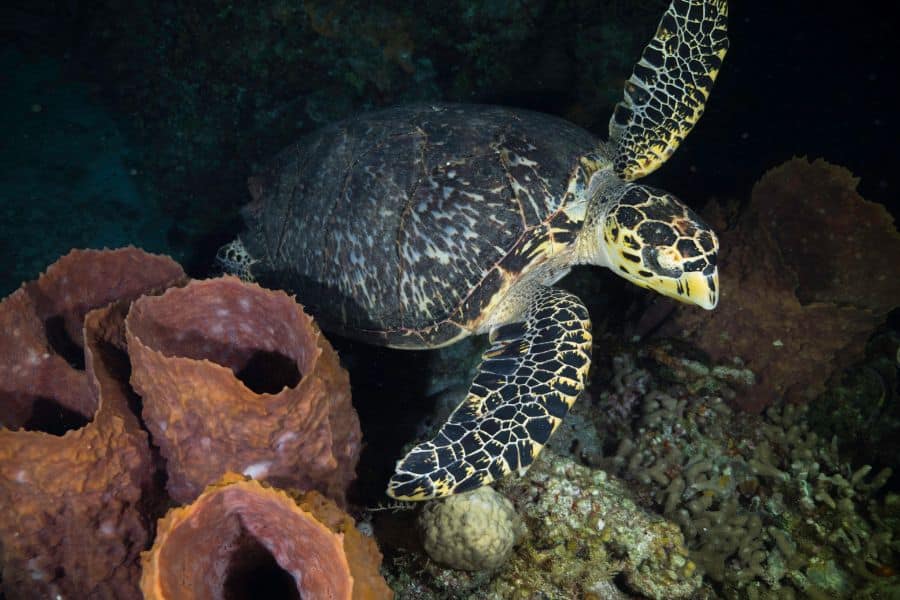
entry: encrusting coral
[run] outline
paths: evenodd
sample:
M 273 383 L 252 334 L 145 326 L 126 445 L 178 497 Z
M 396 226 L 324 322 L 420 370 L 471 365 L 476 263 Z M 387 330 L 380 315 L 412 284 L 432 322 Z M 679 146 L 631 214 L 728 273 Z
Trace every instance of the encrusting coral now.
M 374 542 L 357 531 L 352 520 L 333 503 L 316 492 L 310 492 L 296 500 L 286 493 L 230 472 L 217 483 L 208 487 L 192 504 L 171 510 L 159 523 L 157 537 L 152 549 L 143 554 L 144 571 L 141 580 L 141 588 L 147 600 L 181 600 L 234 597 L 243 593 L 273 597 L 292 597 L 291 590 L 303 598 L 327 598 L 337 600 L 387 600 L 394 596 L 378 572 L 381 556 Z
M 647 511 L 636 503 L 626 484 L 614 476 L 579 465 L 569 458 L 549 453 L 544 460 L 535 463 L 524 478 L 504 482 L 504 492 L 512 498 L 533 534 L 524 549 L 510 561 L 509 571 L 527 576 L 507 577 L 497 585 L 502 598 L 525 590 L 548 591 L 552 597 L 599 597 L 606 584 L 618 573 L 627 591 L 658 600 L 666 599 L 693 598 L 701 583 L 700 575 L 689 556 L 681 533 L 675 524 Z
M 109 598 L 137 598 L 138 554 L 148 541 L 148 526 L 141 507 L 153 472 L 147 435 L 130 409 L 126 375 L 119 370 L 123 320 L 129 301 L 142 293 L 161 289 L 185 279 L 182 269 L 172 260 L 130 248 L 113 251 L 74 251 L 50 267 L 36 282 L 26 284 L 0 304 L 0 320 L 4 333 L 0 347 L 0 401 L 5 427 L 0 429 L 0 549 L 3 593 L 10 598 L 104 597 Z M 57 351 L 64 343 L 49 337 L 64 337 L 63 330 L 74 336 L 66 340 L 83 358 L 85 370 L 71 366 Z M 116 298 L 123 298 L 109 307 L 87 312 Z
M 143 298 L 135 302 L 126 320 L 128 345 L 133 367 L 131 383 L 143 399 L 143 418 L 168 465 L 168 493 L 178 502 L 188 502 L 227 471 L 236 471 L 286 488 L 317 489 L 341 504 L 354 474 L 361 447 L 359 420 L 351 404 L 349 380 L 335 353 L 311 319 L 289 295 L 228 277 L 192 282 L 182 288 L 173 288 L 160 296 Z
M 848 170 L 824 162 L 795 158 L 765 174 L 753 189 L 752 200 L 733 228 L 726 231 L 721 207 L 713 206 L 709 211 L 720 232 L 721 297 L 717 310 L 708 315 L 678 308 L 675 318 L 664 324 L 659 333 L 687 339 L 705 351 L 717 362 L 729 362 L 737 355 L 759 376 L 759 385 L 737 400 L 743 408 L 758 412 L 783 395 L 794 401 L 807 401 L 821 394 L 830 375 L 862 357 L 867 338 L 900 301 L 900 278 L 896 277 L 896 266 L 900 261 L 900 238 L 885 207 L 865 200 L 855 191 L 858 181 Z

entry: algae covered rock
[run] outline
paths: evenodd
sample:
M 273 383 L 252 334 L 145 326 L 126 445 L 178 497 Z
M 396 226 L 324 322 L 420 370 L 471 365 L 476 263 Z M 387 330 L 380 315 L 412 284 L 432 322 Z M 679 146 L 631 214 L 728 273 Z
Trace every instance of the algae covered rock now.
M 424 546 L 429 556 L 438 563 L 457 569 L 473 571 L 494 569 L 502 565 L 509 558 L 514 546 L 524 532 L 524 527 L 511 502 L 491 488 L 486 486 L 468 493 L 451 496 L 444 500 L 432 502 L 425 507 L 419 518 Z
M 513 558 L 505 572 L 518 575 L 497 583 L 500 597 L 519 597 L 524 584 L 546 592 L 552 597 L 582 597 L 603 594 L 615 574 L 620 573 L 628 592 L 656 599 L 691 598 L 700 588 L 702 579 L 694 563 L 689 559 L 683 536 L 677 525 L 638 506 L 624 483 L 604 472 L 588 468 L 545 450 L 541 460 L 537 461 L 525 477 L 505 483 L 501 490 L 513 499 L 532 534 L 528 542 Z

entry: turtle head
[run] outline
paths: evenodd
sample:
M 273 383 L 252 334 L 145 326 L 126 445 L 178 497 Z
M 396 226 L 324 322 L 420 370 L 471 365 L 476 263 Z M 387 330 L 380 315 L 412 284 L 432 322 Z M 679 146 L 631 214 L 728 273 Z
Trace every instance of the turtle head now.
M 716 235 L 697 214 L 672 195 L 660 190 L 637 184 L 627 184 L 621 188 L 621 194 L 607 204 L 604 218 L 599 224 L 600 244 L 606 255 L 605 264 L 622 277 L 642 287 L 652 289 L 681 301 L 698 305 L 706 309 L 715 308 L 718 298 L 717 252 L 718 242 Z

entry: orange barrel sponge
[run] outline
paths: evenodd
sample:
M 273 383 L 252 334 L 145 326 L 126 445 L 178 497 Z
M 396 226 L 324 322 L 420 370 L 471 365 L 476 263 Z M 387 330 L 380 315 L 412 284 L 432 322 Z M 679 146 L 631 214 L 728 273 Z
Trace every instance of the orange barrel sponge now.
M 175 262 L 130 248 L 122 250 L 73 252 L 51 267 L 36 284 L 26 284 L 0 305 L 0 322 L 5 331 L 0 349 L 0 415 L 14 414 L 18 430 L 0 427 L 0 573 L 2 592 L 9 598 L 139 598 L 139 553 L 149 541 L 146 518 L 141 511 L 153 476 L 148 437 L 129 408 L 128 368 L 124 350 L 124 314 L 131 298 L 147 290 L 160 289 L 185 277 Z M 84 320 L 84 337 L 79 333 L 76 353 L 70 355 L 77 366 L 71 366 L 48 340 L 58 319 L 71 320 L 73 331 L 91 305 L 108 302 L 118 292 L 126 297 L 112 306 L 91 311 Z M 106 286 L 103 292 L 84 283 L 85 276 L 92 286 Z M 94 278 L 95 269 L 107 277 Z
M 341 600 L 387 600 L 394 596 L 379 573 L 381 555 L 373 540 L 362 535 L 354 526 L 353 520 L 333 503 L 316 492 L 310 492 L 299 499 L 299 504 L 286 493 L 233 473 L 228 473 L 217 483 L 208 487 L 192 505 L 171 510 L 158 524 L 156 541 L 150 551 L 143 553 L 142 591 L 146 600 L 180 600 L 246 597 L 292 597 Z
M 53 412 L 48 405 L 73 417 L 90 418 L 96 408 L 95 399 L 89 392 L 84 370 L 82 327 L 86 312 L 120 299 L 132 300 L 149 291 L 162 289 L 187 279 L 181 267 L 169 257 L 150 254 L 133 247 L 112 250 L 74 250 L 54 263 L 35 281 L 26 283 L 0 303 L 0 403 L 0 426 L 12 429 L 25 425 L 35 412 Z
M 142 397 L 144 421 L 167 463 L 169 495 L 181 504 L 192 501 L 208 485 L 230 470 L 286 488 L 316 489 L 342 504 L 353 477 L 361 446 L 361 433 L 357 415 L 351 403 L 349 379 L 331 346 L 299 304 L 282 291 L 273 291 L 229 277 L 199 281 L 135 302 L 127 318 L 127 343 L 132 365 L 132 385 Z

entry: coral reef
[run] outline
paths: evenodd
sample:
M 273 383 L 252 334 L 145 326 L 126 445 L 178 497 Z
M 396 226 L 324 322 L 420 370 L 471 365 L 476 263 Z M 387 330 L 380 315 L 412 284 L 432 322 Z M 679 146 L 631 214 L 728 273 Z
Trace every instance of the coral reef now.
M 888 212 L 880 205 L 863 200 L 855 190 L 858 181 L 845 169 L 817 160 L 795 158 L 765 174 L 754 188 L 750 204 L 731 229 L 721 233 L 721 297 L 718 309 L 710 315 L 680 308 L 658 333 L 690 340 L 718 362 L 729 362 L 737 355 L 758 375 L 760 384 L 737 400 L 743 408 L 758 412 L 784 395 L 792 401 L 809 401 L 822 393 L 830 374 L 862 358 L 866 340 L 900 299 L 900 279 L 895 274 L 900 258 L 900 238 Z M 712 207 L 709 211 L 720 232 L 724 227 L 721 208 Z M 647 317 L 644 329 L 655 319 Z
M 302 308 L 288 295 L 229 277 L 193 282 L 156 297 L 145 297 L 135 302 L 127 318 L 127 340 L 133 367 L 132 384 L 143 399 L 143 417 L 168 466 L 168 492 L 178 503 L 193 500 L 205 486 L 231 470 L 287 488 L 318 489 L 341 504 L 354 475 L 361 445 L 359 422 L 350 400 L 349 376 L 339 365 L 337 355 Z
M 546 448 L 524 477 L 504 479 L 499 491 L 510 500 L 527 527 L 528 534 L 505 563 L 494 571 L 467 572 L 441 568 L 431 563 L 422 564 L 414 549 L 394 554 L 386 568 L 392 586 L 400 597 L 420 599 L 454 598 L 489 599 L 522 598 L 545 598 L 552 599 L 616 597 L 609 594 L 617 588 L 612 579 L 619 574 L 629 592 L 651 598 L 691 598 L 701 583 L 699 573 L 687 554 L 681 533 L 676 525 L 646 511 L 637 505 L 625 485 L 615 477 L 585 467 Z M 470 537 L 484 532 L 468 532 Z
M 886 465 L 896 464 L 900 451 L 900 438 L 897 434 L 900 429 L 900 332 L 895 325 L 886 327 L 870 339 L 866 351 L 866 358 L 843 372 L 840 377 L 833 378 L 824 394 L 816 400 L 816 410 L 809 415 L 810 427 L 825 439 L 829 440 L 838 435 L 841 454 L 846 457 L 854 464 L 872 463 Z
M 141 588 L 147 600 L 242 597 L 242 593 L 267 597 L 291 597 L 293 592 L 303 598 L 327 598 L 353 600 L 378 600 L 392 598 L 392 594 L 378 573 L 381 556 L 373 541 L 355 530 L 352 520 L 330 501 L 315 492 L 309 492 L 297 502 L 286 493 L 231 472 L 209 487 L 190 505 L 171 510 L 159 523 L 157 537 L 152 549 L 143 554 L 144 569 L 141 579 Z
M 589 469 L 567 458 L 550 454 L 531 468 L 526 477 L 504 481 L 504 492 L 512 498 L 533 535 L 523 550 L 515 555 L 508 565 L 509 574 L 495 583 L 500 597 L 528 597 L 538 591 L 559 598 L 596 595 L 619 573 L 628 592 L 655 599 L 693 598 L 702 581 L 684 546 L 684 540 L 676 525 L 644 510 L 635 502 L 625 483 L 602 471 Z
M 631 481 L 643 503 L 680 524 L 692 556 L 719 597 L 730 598 L 851 598 L 879 579 L 873 574 L 884 566 L 894 564 L 898 556 L 897 525 L 888 526 L 883 515 L 887 507 L 876 494 L 892 474 L 889 468 L 873 474 L 871 465 L 853 469 L 838 456 L 836 439 L 828 443 L 809 430 L 805 406 L 787 405 L 769 408 L 763 417 L 735 413 L 722 398 L 747 393 L 733 386 L 748 379 L 745 369 L 715 370 L 678 355 L 663 344 L 644 348 L 637 355 L 660 361 L 670 379 L 664 381 L 649 368 L 638 367 L 641 358 L 633 355 L 614 362 L 619 379 L 641 383 L 628 391 L 641 397 L 633 423 L 606 426 L 611 438 L 619 441 L 615 452 L 607 459 L 606 467 Z
M 431 558 L 440 564 L 456 569 L 476 571 L 496 568 L 504 564 L 509 557 L 515 544 L 524 535 L 524 526 L 510 501 L 488 485 L 468 493 L 455 495 L 426 505 L 419 516 L 419 524 L 425 550 Z
M 0 398 L 5 424 L 0 430 L 0 508 L 5 516 L 0 523 L 0 565 L 3 591 L 9 598 L 86 597 L 137 598 L 138 553 L 148 541 L 148 526 L 142 510 L 153 472 L 147 436 L 129 407 L 130 397 L 117 348 L 121 348 L 123 320 L 130 299 L 144 292 L 163 288 L 184 278 L 180 267 L 171 260 L 128 248 L 114 251 L 74 251 L 50 267 L 36 282 L 26 284 L 0 304 L 0 319 L 5 333 L 0 344 Z M 73 367 L 56 350 L 65 332 L 77 333 L 67 342 L 84 344 L 83 362 L 86 371 Z M 86 312 L 117 297 L 123 299 L 112 306 Z
M 624 341 L 610 334 L 598 337 L 593 388 L 571 410 L 582 421 L 572 443 L 546 450 L 525 475 L 501 480 L 497 491 L 510 500 L 529 531 L 505 562 L 494 570 L 469 572 L 443 568 L 421 558 L 422 548 L 384 535 L 387 577 L 400 597 L 423 600 L 465 597 L 474 599 L 673 598 L 745 600 L 791 598 L 836 599 L 893 597 L 900 588 L 895 575 L 900 554 L 900 496 L 891 491 L 891 469 L 862 464 L 853 467 L 839 451 L 839 438 L 823 438 L 810 429 L 810 415 L 818 406 L 781 403 L 756 416 L 729 408 L 759 385 L 755 373 L 741 363 L 712 364 L 692 347 L 670 341 Z M 375 530 L 408 530 L 410 518 L 403 515 L 375 515 Z
M 599 595 L 605 583 L 620 573 L 628 591 L 650 598 L 691 598 L 700 585 L 700 577 L 684 546 L 682 535 L 674 524 L 642 509 L 635 501 L 624 483 L 602 471 L 595 471 L 577 464 L 570 459 L 550 454 L 544 461 L 532 467 L 527 476 L 519 480 L 510 480 L 504 491 L 513 499 L 533 535 L 527 547 L 510 562 L 510 569 L 516 576 L 496 584 L 501 598 L 540 591 L 560 597 Z

